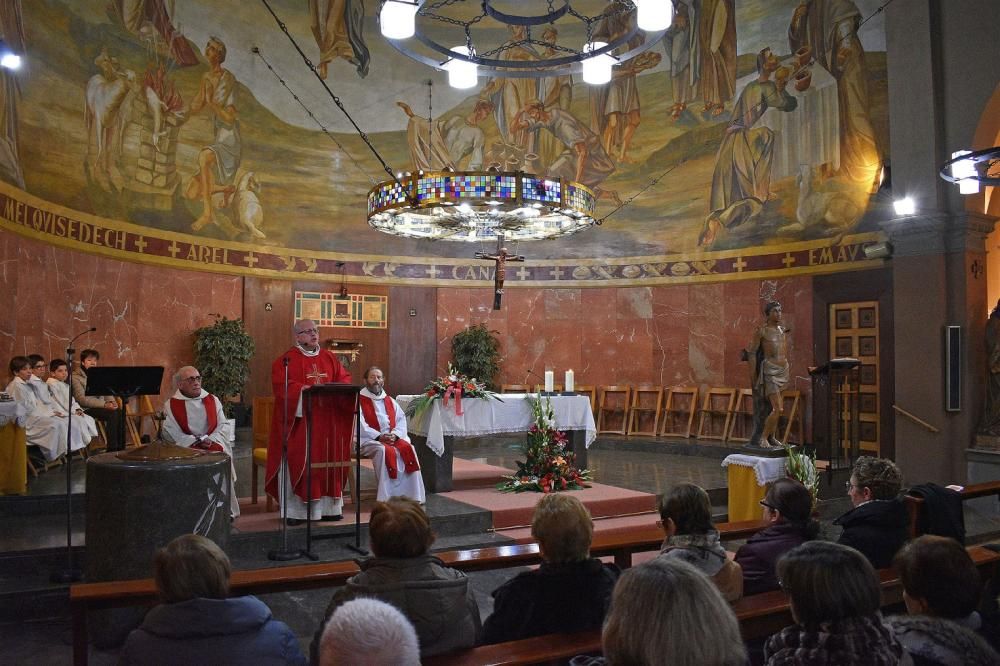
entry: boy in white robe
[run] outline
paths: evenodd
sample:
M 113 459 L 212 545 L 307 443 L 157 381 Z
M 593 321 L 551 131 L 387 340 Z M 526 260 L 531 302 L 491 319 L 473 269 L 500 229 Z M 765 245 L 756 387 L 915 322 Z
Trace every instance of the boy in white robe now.
M 53 415 L 37 398 L 35 393 L 29 385 L 32 374 L 30 361 L 25 356 L 15 356 L 10 361 L 9 368 L 13 378 L 5 390 L 24 406 L 26 414 L 25 433 L 28 446 L 38 446 L 47 462 L 54 461 L 66 451 L 66 421 Z
M 34 393 L 36 398 L 43 408 L 54 416 L 68 421 L 68 410 L 60 403 L 55 400 L 46 381 L 47 370 L 48 366 L 43 357 L 37 354 L 29 354 L 28 358 L 31 365 L 32 375 L 28 383 L 29 387 Z M 76 451 L 88 445 L 91 438 L 86 436 L 83 431 L 74 424 L 71 436 L 71 450 Z
M 100 434 L 95 419 L 84 412 L 82 408 L 71 396 L 70 387 L 66 380 L 70 374 L 67 363 L 61 359 L 53 359 L 49 365 L 49 376 L 46 382 L 50 393 L 61 411 L 72 411 L 74 420 L 72 426 L 74 431 L 79 428 L 83 441 L 88 443 Z
M 384 380 L 382 370 L 373 366 L 364 374 L 365 386 L 360 392 L 361 412 L 361 454 L 367 458 L 372 458 L 378 484 L 377 501 L 384 501 L 394 496 L 404 496 L 421 503 L 425 503 L 425 490 L 414 448 L 407 439 L 406 419 L 403 410 L 395 400 L 383 391 Z
M 232 449 L 233 433 L 223 408 L 222 401 L 202 388 L 200 372 L 192 366 L 185 366 L 178 370 L 173 379 L 175 394 L 165 403 L 163 411 L 165 416 L 161 437 L 180 446 L 208 451 L 222 452 L 229 456 L 231 463 L 231 482 L 230 495 L 231 517 L 235 519 L 241 513 L 236 494 L 236 475 Z

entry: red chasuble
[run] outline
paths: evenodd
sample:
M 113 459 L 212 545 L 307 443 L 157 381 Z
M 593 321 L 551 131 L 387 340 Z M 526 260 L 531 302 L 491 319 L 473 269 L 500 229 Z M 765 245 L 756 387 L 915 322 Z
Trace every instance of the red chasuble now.
M 289 427 L 288 448 L 288 462 L 291 484 L 296 495 L 304 501 L 308 501 L 306 469 L 306 424 L 304 418 L 295 418 L 303 388 L 319 384 L 351 382 L 351 375 L 329 350 L 322 349 L 317 356 L 307 356 L 295 345 L 272 363 L 272 388 L 275 399 L 267 460 L 265 489 L 268 494 L 277 499 L 279 495 L 279 476 L 282 446 L 282 423 Z M 354 427 L 353 418 L 353 398 L 325 396 L 312 398 L 312 463 L 317 463 L 350 460 L 350 445 Z M 312 469 L 312 500 L 325 496 L 341 497 L 345 475 L 351 471 L 349 467 Z M 285 405 L 285 357 L 288 357 L 288 379 L 287 412 L 284 422 L 282 411 Z

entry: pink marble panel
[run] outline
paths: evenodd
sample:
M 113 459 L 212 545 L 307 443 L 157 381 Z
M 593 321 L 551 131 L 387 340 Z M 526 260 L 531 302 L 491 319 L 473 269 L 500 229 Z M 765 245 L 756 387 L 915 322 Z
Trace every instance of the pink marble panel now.
M 581 317 L 582 301 L 581 289 L 549 289 L 545 292 L 545 317 L 550 320 L 577 320 Z

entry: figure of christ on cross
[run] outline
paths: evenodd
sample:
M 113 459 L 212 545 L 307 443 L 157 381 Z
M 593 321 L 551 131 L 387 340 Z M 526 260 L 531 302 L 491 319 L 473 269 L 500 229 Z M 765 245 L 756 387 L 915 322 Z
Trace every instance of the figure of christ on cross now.
M 478 259 L 491 260 L 496 263 L 496 267 L 494 279 L 495 291 L 493 310 L 500 310 L 501 303 L 503 292 L 503 286 L 505 278 L 505 265 L 508 261 L 513 262 L 523 262 L 525 259 L 523 255 L 517 255 L 509 254 L 507 248 L 502 246 L 503 242 L 503 235 L 500 234 L 497 240 L 497 250 L 495 254 L 487 254 L 483 252 L 476 252 L 474 256 Z

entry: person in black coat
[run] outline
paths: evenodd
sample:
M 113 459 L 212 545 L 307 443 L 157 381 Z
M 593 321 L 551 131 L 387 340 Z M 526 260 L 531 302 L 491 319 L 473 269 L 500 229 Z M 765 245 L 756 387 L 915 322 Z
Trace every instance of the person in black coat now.
M 902 486 L 902 475 L 898 467 L 890 460 L 863 456 L 856 461 L 847 485 L 848 495 L 854 507 L 833 522 L 843 527 L 843 532 L 838 542 L 856 549 L 863 553 L 875 568 L 886 568 L 890 566 L 895 555 L 908 538 L 908 516 L 905 506 L 899 496 Z
M 782 478 L 773 483 L 760 503 L 763 507 L 763 518 L 771 524 L 753 536 L 736 552 L 735 560 L 742 567 L 744 596 L 780 589 L 775 569 L 778 559 L 788 551 L 816 537 L 819 530 L 818 522 L 812 519 L 812 498 L 808 489 L 799 481 L 789 478 Z
M 521 573 L 493 591 L 494 611 L 484 624 L 484 644 L 492 644 L 560 632 L 573 632 L 600 628 L 610 605 L 612 591 L 620 574 L 618 567 L 588 556 L 594 527 L 590 513 L 578 499 L 568 494 L 554 493 L 543 497 L 536 507 L 532 522 L 532 536 L 538 540 L 543 562 L 537 570 Z

